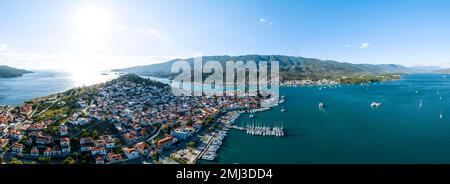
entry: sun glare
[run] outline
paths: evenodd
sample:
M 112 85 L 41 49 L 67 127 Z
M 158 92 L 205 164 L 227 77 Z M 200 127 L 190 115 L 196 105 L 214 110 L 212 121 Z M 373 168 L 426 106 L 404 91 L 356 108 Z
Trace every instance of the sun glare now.
M 83 39 L 95 40 L 105 36 L 111 31 L 113 24 L 113 18 L 111 12 L 105 8 L 100 6 L 91 5 L 82 7 L 76 11 L 73 17 L 73 21 L 75 30 L 79 37 Z

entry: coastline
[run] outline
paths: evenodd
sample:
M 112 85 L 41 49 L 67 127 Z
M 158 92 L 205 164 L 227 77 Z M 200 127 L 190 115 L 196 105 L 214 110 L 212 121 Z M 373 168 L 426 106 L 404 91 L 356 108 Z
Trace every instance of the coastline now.
M 212 132 L 213 134 L 211 137 L 207 138 L 206 146 L 202 149 L 198 150 L 201 154 L 198 154 L 193 162 L 194 163 L 198 163 L 199 160 L 215 161 L 215 157 L 220 157 L 220 155 L 216 153 L 219 148 L 220 150 L 220 146 L 222 146 L 222 140 L 226 138 L 228 136 L 227 133 L 235 122 L 237 120 L 244 114 L 247 113 L 254 113 L 267 111 L 272 109 L 276 107 L 285 102 L 285 100 L 284 96 L 279 99 L 279 101 L 275 106 L 271 107 L 265 107 L 253 109 L 245 110 L 238 110 L 230 112 L 228 112 L 225 116 L 220 118 L 217 122 L 219 122 L 220 126 L 217 131 Z M 214 156 L 210 156 L 205 158 L 202 157 L 207 153 L 212 151 L 208 150 L 210 149 L 211 145 L 217 146 L 217 149 L 214 149 Z M 220 142 L 220 144 L 214 144 L 215 141 Z M 204 138 L 208 136 L 209 135 L 205 135 Z

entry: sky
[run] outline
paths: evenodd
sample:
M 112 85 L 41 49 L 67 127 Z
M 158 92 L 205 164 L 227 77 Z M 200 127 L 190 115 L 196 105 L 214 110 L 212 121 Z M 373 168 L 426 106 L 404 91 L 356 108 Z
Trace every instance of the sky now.
M 188 58 L 197 55 L 224 55 L 275 54 L 335 60 L 344 62 L 377 64 L 392 63 L 410 66 L 423 66 L 434 65 L 450 67 L 450 1 L 442 0 L 259 0 L 13 0 L 0 0 L 0 64 L 27 69 L 103 70 L 155 63 L 177 58 Z

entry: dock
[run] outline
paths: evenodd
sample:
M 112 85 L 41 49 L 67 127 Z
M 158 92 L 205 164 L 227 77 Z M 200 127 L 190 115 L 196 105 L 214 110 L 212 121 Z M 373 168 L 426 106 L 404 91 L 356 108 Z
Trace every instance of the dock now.
M 272 127 L 268 126 L 248 125 L 244 127 L 242 127 L 234 125 L 227 126 L 227 128 L 234 129 L 244 131 L 249 135 L 256 136 L 268 136 L 281 137 L 285 136 L 285 129 L 281 126 L 282 127 L 276 126 Z

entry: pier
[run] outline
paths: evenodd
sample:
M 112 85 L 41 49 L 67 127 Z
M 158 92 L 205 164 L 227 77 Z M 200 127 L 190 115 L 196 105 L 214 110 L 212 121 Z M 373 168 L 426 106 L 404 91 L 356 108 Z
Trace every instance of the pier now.
M 243 127 L 232 125 L 231 125 L 227 128 L 234 129 L 244 131 L 249 135 L 256 136 L 270 136 L 281 137 L 285 136 L 285 131 L 283 127 L 276 126 L 272 127 L 267 126 L 249 125 Z

